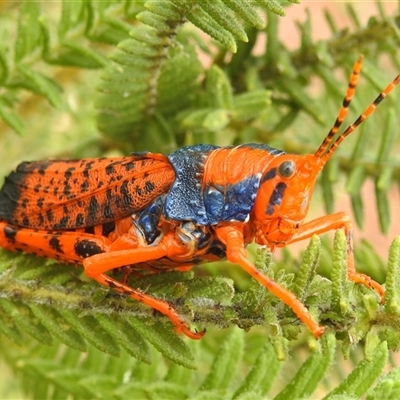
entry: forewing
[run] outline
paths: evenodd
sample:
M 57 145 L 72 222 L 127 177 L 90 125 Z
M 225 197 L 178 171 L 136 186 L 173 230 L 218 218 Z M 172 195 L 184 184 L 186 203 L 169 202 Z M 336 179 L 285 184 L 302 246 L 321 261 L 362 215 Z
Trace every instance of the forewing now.
M 46 230 L 83 228 L 102 224 L 126 217 L 148 205 L 151 201 L 169 189 L 173 182 L 175 174 L 166 156 L 148 153 L 117 158 L 98 158 L 90 159 L 23 162 L 6 179 L 0 193 L 0 218 L 10 223 L 23 227 Z

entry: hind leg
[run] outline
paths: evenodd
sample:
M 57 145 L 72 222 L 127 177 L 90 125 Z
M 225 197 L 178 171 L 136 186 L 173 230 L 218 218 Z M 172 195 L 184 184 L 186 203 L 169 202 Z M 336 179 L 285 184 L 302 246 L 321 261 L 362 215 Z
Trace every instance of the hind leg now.
M 172 233 L 165 236 L 158 245 L 139 247 L 134 236 L 124 235 L 111 242 L 107 237 L 75 231 L 40 231 L 17 227 L 10 225 L 4 221 L 0 221 L 0 246 L 11 251 L 24 251 L 28 253 L 70 262 L 77 262 L 83 264 L 86 275 L 92 278 L 98 282 L 147 305 L 157 310 L 168 317 L 175 326 L 176 331 L 184 334 L 193 339 L 200 339 L 205 332 L 192 332 L 187 325 L 167 302 L 151 297 L 140 290 L 131 287 L 108 276 L 105 272 L 127 265 L 150 261 L 167 256 L 178 256 L 187 252 L 187 248 Z
M 100 283 L 110 287 L 120 292 L 157 310 L 168 317 L 174 325 L 177 332 L 182 333 L 193 339 L 199 339 L 203 336 L 205 332 L 192 332 L 187 325 L 177 313 L 169 304 L 165 302 L 147 295 L 141 290 L 132 288 L 124 283 L 119 282 L 104 273 L 128 264 L 143 263 L 153 260 L 165 257 L 176 257 L 187 253 L 187 246 L 177 239 L 174 233 L 170 232 L 164 236 L 157 245 L 132 249 L 113 251 L 92 256 L 83 260 L 86 275 Z
M 68 262 L 81 262 L 83 257 L 87 257 L 94 254 L 108 251 L 112 243 L 106 237 L 75 231 L 54 231 L 36 230 L 24 228 L 19 228 L 4 221 L 0 221 L 0 246 L 11 251 L 20 251 L 44 257 L 51 258 Z

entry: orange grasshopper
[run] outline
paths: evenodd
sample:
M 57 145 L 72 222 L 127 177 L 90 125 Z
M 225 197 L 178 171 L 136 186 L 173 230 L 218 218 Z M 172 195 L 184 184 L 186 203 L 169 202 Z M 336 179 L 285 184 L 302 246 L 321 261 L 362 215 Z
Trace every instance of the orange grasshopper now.
M 349 216 L 342 212 L 329 215 L 304 223 L 318 174 L 345 138 L 374 111 L 376 107 L 394 88 L 400 82 L 400 75 L 396 77 L 354 123 L 334 139 L 345 117 L 357 83 L 362 63 L 361 57 L 354 65 L 346 95 L 334 125 L 316 152 L 308 155 L 294 155 L 260 144 L 220 147 L 209 145 L 188 146 L 167 156 L 150 153 L 137 153 L 126 157 L 73 160 L 39 161 L 20 164 L 6 179 L 0 193 L 0 246 L 6 249 L 25 252 L 83 265 L 86 275 L 101 283 L 150 306 L 169 317 L 176 330 L 194 339 L 200 339 L 205 332 L 193 332 L 168 302 L 153 297 L 105 273 L 124 266 L 138 271 L 161 272 L 174 269 L 185 270 L 203 262 L 226 258 L 231 262 L 240 266 L 292 309 L 317 338 L 325 331 L 311 316 L 305 306 L 289 291 L 259 271 L 248 258 L 246 245 L 253 241 L 272 250 L 331 230 L 344 229 L 347 240 L 347 264 L 348 278 L 375 290 L 383 301 L 384 288 L 366 275 L 356 272 L 353 254 L 353 229 Z

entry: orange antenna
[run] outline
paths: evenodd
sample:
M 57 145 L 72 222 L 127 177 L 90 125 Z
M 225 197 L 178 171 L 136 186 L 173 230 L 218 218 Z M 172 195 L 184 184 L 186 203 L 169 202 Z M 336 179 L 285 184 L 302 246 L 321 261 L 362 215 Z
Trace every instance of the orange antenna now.
M 325 164 L 343 140 L 361 124 L 368 116 L 372 114 L 381 101 L 385 99 L 387 95 L 391 92 L 400 81 L 400 74 L 388 85 L 357 119 L 354 123 L 349 126 L 334 142 L 333 139 L 347 114 L 350 103 L 354 95 L 362 64 L 363 57 L 361 55 L 354 65 L 352 73 L 350 77 L 349 84 L 341 107 L 339 111 L 338 116 L 333 126 L 315 154 L 316 157 L 322 159 L 324 164 Z

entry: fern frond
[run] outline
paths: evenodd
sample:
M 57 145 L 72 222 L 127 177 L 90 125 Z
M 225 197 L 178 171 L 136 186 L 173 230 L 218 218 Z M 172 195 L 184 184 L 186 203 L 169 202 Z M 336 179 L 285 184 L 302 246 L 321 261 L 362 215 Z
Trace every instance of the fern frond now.
M 181 30 L 187 20 L 191 21 L 201 29 L 226 45 L 234 52 L 236 48 L 235 39 L 247 41 L 247 36 L 242 26 L 235 17 L 235 11 L 246 20 L 260 26 L 261 21 L 249 3 L 244 6 L 236 1 L 200 2 L 170 1 L 146 3 L 146 10 L 136 16 L 144 25 L 135 27 L 131 33 L 132 38 L 121 43 L 118 50 L 111 57 L 115 64 L 106 70 L 103 76 L 103 83 L 98 87 L 103 93 L 96 104 L 100 111 L 98 122 L 99 127 L 104 133 L 120 140 L 148 136 L 143 132 L 147 130 L 145 122 L 158 113 L 167 118 L 178 111 L 189 109 L 194 105 L 195 95 L 199 88 L 199 80 L 203 71 L 192 43 L 188 42 Z M 173 148 L 176 144 L 172 141 L 164 144 L 163 149 Z M 224 126 L 217 124 L 214 129 L 219 130 Z M 208 114 L 204 114 L 204 118 L 208 118 Z M 213 115 L 208 119 L 213 119 Z
M 146 340 L 162 352 L 165 357 L 181 364 L 193 360 L 181 339 L 174 334 L 168 321 L 155 315 L 146 307 L 108 291 L 80 281 L 76 275 L 76 269 L 52 263 L 45 264 L 39 259 L 29 257 L 30 263 L 21 263 L 26 258 L 21 256 L 16 259 L 5 252 L 2 257 L 2 273 L 0 277 L 0 313 L 4 322 L 0 331 L 17 343 L 22 343 L 24 335 L 28 334 L 44 344 L 51 344 L 53 336 L 65 344 L 83 351 L 88 343 L 109 354 L 119 356 L 121 346 L 133 356 L 148 362 L 149 358 Z M 378 305 L 376 295 L 357 285 L 348 281 L 346 275 L 346 240 L 340 230 L 336 236 L 330 283 L 315 274 L 321 251 L 318 237 L 313 238 L 305 254 L 296 278 L 280 269 L 273 272 L 270 255 L 260 252 L 256 263 L 261 270 L 281 284 L 293 290 L 310 309 L 311 313 L 336 332 L 343 342 L 343 349 L 347 352 L 374 329 L 378 335 L 385 334 L 392 349 L 400 346 L 400 337 L 396 334 L 400 319 L 398 314 L 394 313 L 399 295 L 397 285 L 391 284 L 388 291 L 386 309 Z M 234 294 L 231 282 L 221 277 L 211 278 L 195 278 L 189 273 L 173 272 L 146 277 L 130 283 L 135 286 L 148 288 L 148 293 L 169 300 L 186 320 L 196 321 L 200 328 L 209 325 L 225 327 L 235 324 L 247 330 L 256 325 L 265 325 L 278 354 L 284 337 L 295 338 L 298 334 L 301 326 L 283 304 L 255 280 L 246 292 Z M 398 241 L 392 245 L 390 258 L 391 266 L 388 272 L 388 282 L 398 282 L 399 248 Z M 22 264 L 14 271 L 15 263 Z
M 44 97 L 53 107 L 60 108 L 62 103 L 62 90 L 55 77 L 57 71 L 48 67 L 47 73 L 39 72 L 35 66 L 41 62 L 48 65 L 67 66 L 89 69 L 104 68 L 108 62 L 103 52 L 96 49 L 90 45 L 92 41 L 115 44 L 129 33 L 129 25 L 122 22 L 116 22 L 116 18 L 109 16 L 110 11 L 116 12 L 117 7 L 112 3 L 79 1 L 71 2 L 66 1 L 62 3 L 61 15 L 57 31 L 50 20 L 55 14 L 49 14 L 47 9 L 38 1 L 24 1 L 19 8 L 18 23 L 18 29 L 13 51 L 4 46 L 0 49 L 0 115 L 4 121 L 20 134 L 24 132 L 24 125 L 15 108 L 22 89 Z M 6 39 L 10 34 L 8 24 L 1 23 L 0 34 L 4 43 L 10 41 Z M 119 17 L 123 15 L 124 7 L 119 7 Z M 0 20 L 8 18 L 0 16 Z
M 89 398 L 97 399 L 116 397 L 190 399 L 228 398 L 241 399 L 254 399 L 273 398 L 277 399 L 322 398 L 321 393 L 329 392 L 324 399 L 337 398 L 339 394 L 347 393 L 359 398 L 368 391 L 370 398 L 384 391 L 395 394 L 398 370 L 394 369 L 388 374 L 374 387 L 373 386 L 387 359 L 388 353 L 385 343 L 381 344 L 370 358 L 365 357 L 354 363 L 354 371 L 338 380 L 331 372 L 329 381 L 324 382 L 324 377 L 332 368 L 330 364 L 341 356 L 336 352 L 334 335 L 329 335 L 323 340 L 322 349 L 317 350 L 307 358 L 297 356 L 302 352 L 301 348 L 293 349 L 293 359 L 283 362 L 278 360 L 272 346 L 259 334 L 246 335 L 238 329 L 234 329 L 227 336 L 216 333 L 219 351 L 210 354 L 210 346 L 214 345 L 213 340 L 205 340 L 199 343 L 197 354 L 206 366 L 204 371 L 196 371 L 173 365 L 166 374 L 167 363 L 160 356 L 153 352 L 155 362 L 150 366 L 139 362 L 124 353 L 116 360 L 90 346 L 86 354 L 60 346 L 57 352 L 33 344 L 28 341 L 25 348 L 17 348 L 13 344 L 0 339 L 3 349 L 2 354 L 22 382 L 22 387 L 28 398 L 39 398 L 54 399 L 68 397 L 72 399 Z M 245 337 L 247 344 L 247 351 L 243 351 Z M 293 377 L 293 370 L 297 371 Z
M 2 262 L 0 310 L 2 322 L 0 331 L 16 343 L 22 344 L 24 332 L 44 344 L 51 345 L 53 336 L 65 344 L 81 351 L 86 351 L 87 342 L 104 352 L 116 356 L 120 355 L 120 346 L 134 357 L 146 362 L 150 361 L 146 341 L 152 344 L 167 358 L 189 367 L 193 365 L 194 361 L 183 341 L 174 334 L 170 326 L 164 324 L 154 317 L 152 310 L 144 308 L 134 302 L 119 302 L 118 297 L 108 296 L 106 292 L 80 281 L 75 275 L 74 268 L 58 265 L 40 267 L 42 261 L 33 259 L 24 267 L 19 267 L 14 278 L 13 263 Z M 152 282 L 153 288 L 162 287 L 173 296 L 170 281 L 175 289 L 175 296 L 182 296 L 181 291 L 191 290 L 191 295 L 187 296 L 185 308 L 192 303 L 193 313 L 198 307 L 202 310 L 218 302 L 226 303 L 232 297 L 233 289 L 226 280 L 217 279 L 195 282 L 184 289 L 185 273 L 176 280 L 173 274 L 166 277 L 157 277 L 149 282 L 144 281 L 140 283 L 146 287 Z
M 389 372 L 381 377 L 379 383 L 376 387 L 369 390 L 367 394 L 366 400 L 372 400 L 376 399 L 383 398 L 394 400 L 399 396 L 400 390 L 399 384 L 400 380 L 400 368 L 394 368 Z
M 390 300 L 386 302 L 386 312 L 391 313 L 397 314 L 400 310 L 400 301 L 399 294 L 400 282 L 398 278 L 400 275 L 400 239 L 398 236 L 393 242 L 390 249 L 389 254 L 388 267 L 388 271 L 386 283 L 386 288 Z
M 310 396 L 315 390 L 327 372 L 334 360 L 335 354 L 335 340 L 333 336 L 329 335 L 324 339 L 323 344 L 324 348 L 322 352 L 318 352 L 311 355 L 301 366 L 294 377 L 286 386 L 275 398 L 275 400 L 280 400 L 306 398 Z M 370 381 L 369 386 L 374 381 Z
M 384 342 L 376 349 L 372 359 L 362 361 L 342 383 L 328 394 L 324 399 L 334 399 L 341 395 L 350 396 L 354 398 L 360 398 L 369 389 L 372 384 L 381 374 L 388 358 L 388 351 L 385 343 Z
M 121 43 L 118 50 L 110 57 L 116 64 L 107 69 L 103 76 L 103 82 L 99 88 L 103 93 L 96 106 L 100 109 L 98 123 L 102 131 L 120 139 L 130 137 L 133 127 L 148 116 L 153 115 L 156 111 L 163 112 L 163 106 L 159 111 L 157 99 L 160 95 L 159 80 L 164 82 L 163 88 L 170 93 L 170 86 L 177 88 L 172 93 L 182 98 L 183 103 L 190 103 L 191 91 L 197 83 L 198 78 L 201 71 L 196 55 L 186 46 L 178 46 L 176 36 L 178 28 L 184 23 L 184 16 L 170 7 L 175 19 L 168 20 L 161 16 L 145 11 L 137 16 L 145 25 L 132 32 L 133 38 Z M 172 103 L 167 100 L 164 107 L 169 108 Z M 168 81 L 161 76 L 168 75 Z

